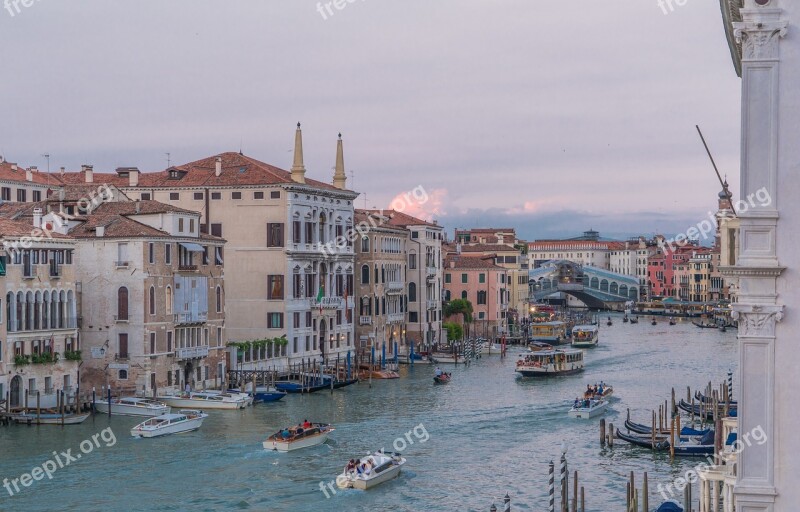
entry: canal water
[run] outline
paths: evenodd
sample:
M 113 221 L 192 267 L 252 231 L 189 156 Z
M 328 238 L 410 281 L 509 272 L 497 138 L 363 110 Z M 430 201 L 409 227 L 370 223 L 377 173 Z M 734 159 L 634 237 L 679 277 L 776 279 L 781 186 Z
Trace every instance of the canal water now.
M 133 439 L 128 435 L 137 418 L 97 416 L 78 426 L 0 427 L 0 479 L 14 479 L 53 458 L 53 451 L 82 456 L 12 496 L 0 487 L 0 511 L 90 510 L 104 511 L 157 510 L 350 511 L 373 510 L 414 511 L 488 511 L 493 502 L 499 505 L 507 492 L 512 498 L 513 510 L 547 510 L 548 461 L 555 460 L 557 469 L 563 443 L 571 471 L 578 469 L 589 511 L 618 511 L 624 508 L 626 478 L 630 471 L 650 473 L 651 503 L 656 503 L 656 485 L 671 483 L 699 461 L 670 460 L 617 440 L 613 449 L 599 446 L 599 419 L 581 420 L 568 418 L 566 410 L 586 386 L 603 380 L 614 385 L 615 394 L 605 420 L 622 426 L 628 407 L 633 419 L 649 424 L 652 409 L 669 397 L 673 385 L 679 397 L 685 395 L 687 386 L 700 389 L 709 381 L 723 382 L 729 369 L 736 370 L 736 333 L 696 328 L 686 319 L 671 327 L 663 320 L 654 327 L 643 317 L 638 325 L 625 324 L 616 316 L 613 326 L 600 326 L 600 346 L 587 352 L 584 374 L 546 380 L 519 379 L 513 371 L 519 349 L 510 351 L 509 357 L 485 356 L 470 366 L 450 367 L 454 378 L 449 385 L 433 386 L 433 366 L 401 367 L 402 379 L 358 384 L 341 390 L 285 398 L 281 402 L 257 406 L 241 411 L 213 411 L 198 432 L 147 440 Z M 397 439 L 407 461 L 400 478 L 369 491 L 350 490 L 322 493 L 320 483 L 330 483 L 349 459 L 383 447 L 390 452 Z M 286 455 L 263 450 L 261 443 L 269 433 L 306 419 L 334 423 L 336 430 L 327 444 Z M 106 430 L 89 453 L 81 454 L 81 443 Z

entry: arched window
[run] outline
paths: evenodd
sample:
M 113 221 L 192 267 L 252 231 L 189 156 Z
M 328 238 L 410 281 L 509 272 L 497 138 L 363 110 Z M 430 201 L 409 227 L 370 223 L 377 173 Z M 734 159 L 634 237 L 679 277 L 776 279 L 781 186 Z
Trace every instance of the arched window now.
M 216 312 L 221 314 L 222 310 L 222 302 L 221 287 L 217 285 L 215 292 Z
M 120 287 L 118 290 L 118 298 L 117 296 L 118 304 L 117 303 L 118 309 L 117 316 L 118 320 L 128 320 L 129 310 L 129 295 L 127 287 Z
M 409 302 L 416 302 L 417 298 L 416 297 L 416 284 L 412 282 L 413 283 L 409 283 L 408 288 L 408 298 Z
M 369 237 L 365 236 L 364 235 L 361 239 L 361 252 L 364 253 L 369 253 L 370 249 L 370 242 Z
M 166 289 L 165 293 L 166 305 L 165 309 L 167 314 L 172 314 L 173 306 L 173 295 L 171 286 L 167 286 Z
M 363 265 L 361 269 L 361 284 L 369 284 L 370 280 L 370 270 L 368 265 Z
M 462 291 L 461 298 L 463 299 L 467 299 L 467 295 L 468 296 L 466 289 L 465 291 Z
M 155 289 L 152 285 L 149 291 L 149 314 L 151 315 L 155 315 L 156 313 L 156 300 Z
M 480 305 L 485 305 L 487 302 L 487 292 L 485 291 L 478 291 L 477 296 L 477 304 Z

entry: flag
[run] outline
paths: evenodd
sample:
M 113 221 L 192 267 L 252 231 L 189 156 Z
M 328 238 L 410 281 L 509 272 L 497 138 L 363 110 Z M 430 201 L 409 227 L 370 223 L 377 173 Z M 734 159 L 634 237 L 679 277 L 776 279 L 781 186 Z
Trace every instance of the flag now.
M 317 301 L 319 305 L 320 310 L 320 314 L 322 314 L 322 300 L 324 297 L 324 289 L 322 285 L 323 284 L 321 284 L 318 291 L 317 297 Z

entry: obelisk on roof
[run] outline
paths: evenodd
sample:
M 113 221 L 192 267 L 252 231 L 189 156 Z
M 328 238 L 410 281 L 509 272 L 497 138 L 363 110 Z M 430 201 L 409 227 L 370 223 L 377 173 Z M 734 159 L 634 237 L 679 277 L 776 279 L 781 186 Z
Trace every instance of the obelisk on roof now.
M 338 135 L 335 171 L 333 181 L 334 188 L 342 189 L 346 189 L 346 178 L 343 155 L 343 142 L 341 132 Z
M 291 177 L 294 182 L 305 184 L 305 172 L 306 170 L 304 166 L 303 156 L 302 137 L 301 125 L 298 121 L 295 137 L 294 158 L 291 170 Z

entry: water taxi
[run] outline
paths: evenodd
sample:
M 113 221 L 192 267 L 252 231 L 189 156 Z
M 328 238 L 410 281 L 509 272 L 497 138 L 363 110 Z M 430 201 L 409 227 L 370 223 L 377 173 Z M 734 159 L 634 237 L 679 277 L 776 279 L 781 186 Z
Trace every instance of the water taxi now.
M 604 400 L 588 399 L 576 400 L 572 407 L 568 413 L 570 417 L 582 419 L 589 419 L 602 414 L 606 409 L 609 403 Z
M 281 452 L 287 452 L 323 444 L 327 439 L 330 433 L 335 430 L 330 424 L 316 423 L 305 423 L 301 426 L 295 427 L 279 431 L 269 437 L 262 444 L 265 449 Z
M 203 409 L 244 409 L 247 404 L 247 399 L 237 395 L 217 392 L 213 393 L 205 392 L 192 392 L 188 394 L 161 396 L 158 400 L 170 406 L 178 408 L 185 407 L 189 408 L 202 406 Z
M 336 477 L 336 483 L 341 488 L 351 488 L 365 490 L 372 488 L 396 477 L 400 474 L 401 468 L 407 460 L 398 453 L 393 453 L 375 452 L 375 453 L 359 460 L 356 468 L 351 469 L 349 464 L 341 474 Z
M 83 423 L 90 415 L 89 413 L 69 413 L 61 414 L 51 410 L 41 411 L 37 414 L 35 410 L 29 410 L 26 412 L 14 414 L 11 417 L 12 420 L 18 423 L 46 425 L 70 425 Z
M 519 373 L 524 377 L 540 377 L 575 374 L 584 370 L 584 354 L 582 350 L 574 349 L 554 349 L 529 353 L 524 355 L 517 361 L 515 371 Z
M 163 415 L 171 412 L 171 408 L 163 402 L 144 398 L 132 397 L 123 397 L 114 399 L 98 401 L 95 402 L 95 410 L 99 413 L 108 413 L 110 409 L 112 415 L 138 416 L 143 416 L 150 417 Z
M 558 344 L 567 338 L 567 330 L 566 323 L 562 321 L 550 321 L 530 324 L 530 330 L 529 341 L 542 341 L 551 342 Z
M 572 339 L 571 346 L 578 348 L 592 348 L 598 346 L 599 338 L 598 327 L 595 325 L 577 325 L 572 330 Z
M 173 413 L 165 414 L 151 418 L 137 425 L 131 429 L 132 437 L 149 438 L 172 434 L 189 432 L 199 429 L 204 419 L 209 416 L 202 411 L 196 410 L 181 410 L 179 414 Z

